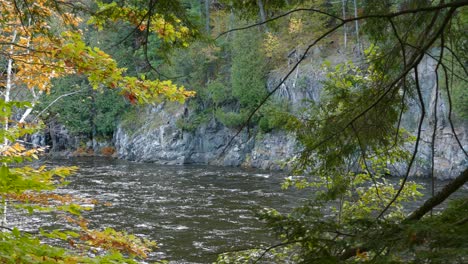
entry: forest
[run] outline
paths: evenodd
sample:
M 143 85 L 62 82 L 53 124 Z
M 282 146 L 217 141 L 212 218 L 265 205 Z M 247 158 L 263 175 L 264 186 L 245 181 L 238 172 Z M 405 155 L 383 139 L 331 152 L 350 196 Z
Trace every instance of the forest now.
M 468 91 L 466 82 L 468 62 L 468 0 L 101 0 L 0 0 L 0 196 L 0 263 L 460 263 L 468 263 Z M 186 257 L 156 254 L 165 247 L 180 247 L 185 241 L 159 240 L 141 230 L 111 223 L 136 220 L 106 219 L 101 223 L 91 216 L 116 205 L 113 212 L 118 216 L 123 197 L 101 201 L 102 195 L 91 186 L 81 194 L 79 183 L 95 176 L 94 183 L 112 186 L 110 178 L 101 178 L 101 160 L 118 172 L 122 164 L 131 169 L 125 172 L 122 188 L 133 189 L 134 197 L 145 184 L 131 185 L 129 175 L 148 180 L 154 186 L 170 182 L 178 192 L 186 192 L 175 207 L 190 199 L 191 189 L 178 185 L 189 177 L 204 199 L 198 213 L 186 217 L 193 225 L 218 194 L 208 192 L 214 185 L 220 188 L 218 213 L 209 214 L 208 219 L 213 222 L 221 211 L 248 209 L 248 223 L 231 215 L 229 220 L 267 239 L 257 246 L 246 238 L 236 239 L 234 247 L 206 251 L 194 237 Z M 148 196 L 131 198 L 141 203 L 141 214 L 159 210 L 151 198 L 170 199 L 171 190 L 162 188 Z M 231 205 L 226 190 L 231 190 L 236 198 L 248 193 L 246 204 L 255 203 L 259 208 Z M 196 173 L 209 176 L 220 167 L 235 167 L 234 172 L 223 168 L 207 185 Z M 249 179 L 235 178 L 236 187 L 221 185 L 230 181 L 231 173 L 242 175 L 246 170 Z M 156 182 L 144 178 L 161 169 L 166 175 Z M 192 231 L 192 225 L 178 225 L 172 232 Z M 276 200 L 270 204 L 269 191 L 287 200 Z M 263 177 L 264 190 L 256 186 L 258 174 Z M 162 227 L 155 215 L 149 225 Z M 216 237 L 220 244 L 225 235 Z M 136 176 L 140 170 L 148 174 Z M 280 183 L 272 181 L 278 175 Z

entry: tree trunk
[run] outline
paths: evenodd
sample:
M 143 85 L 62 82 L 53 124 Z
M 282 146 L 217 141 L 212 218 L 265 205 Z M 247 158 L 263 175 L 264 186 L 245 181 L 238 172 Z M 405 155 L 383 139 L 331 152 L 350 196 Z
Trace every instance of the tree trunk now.
M 22 115 L 18 123 L 23 123 L 27 120 L 26 119 L 31 113 L 33 109 L 38 101 L 40 96 L 42 93 L 42 91 L 39 91 L 37 94 L 34 89 L 34 88 L 31 89 L 31 93 L 33 97 L 33 98 L 31 102 L 31 107 L 28 107 Z
M 434 207 L 440 204 L 444 201 L 453 193 L 463 186 L 468 180 L 468 168 L 465 168 L 465 170 L 451 182 L 448 184 L 439 192 L 434 196 L 430 198 L 420 207 L 414 211 L 407 217 L 405 221 L 419 220 L 427 213 L 431 211 Z
M 359 38 L 359 23 L 357 19 L 355 22 L 355 29 L 357 45 L 357 51 L 358 55 L 361 55 L 360 36 Z M 354 5 L 354 17 L 356 18 L 358 17 L 357 8 L 357 0 L 355 0 L 353 1 Z
M 12 56 L 14 51 L 14 47 L 13 44 L 10 46 L 9 57 L 7 64 L 7 77 L 4 95 L 4 101 L 6 102 L 10 102 L 10 95 L 13 84 L 13 61 Z M 9 126 L 8 122 L 8 117 L 5 118 L 4 130 L 8 132 Z M 17 35 L 17 31 L 14 31 L 13 34 L 11 43 L 14 43 L 16 39 Z M 9 142 L 7 138 L 5 136 L 4 141 L 4 146 L 7 146 Z
M 26 119 L 30 114 L 35 106 L 42 92 L 39 89 L 38 93 L 36 93 L 34 87 L 30 89 L 33 98 L 31 102 L 31 106 L 27 108 L 26 109 L 19 121 L 18 123 L 24 123 Z M 29 55 L 30 55 L 30 49 L 29 51 L 30 45 L 30 39 L 29 39 L 26 46 L 27 46 L 28 49 L 26 54 Z M 31 18 L 29 18 L 28 23 L 28 27 L 31 26 Z M 32 61 L 29 57 L 28 59 L 28 63 L 32 63 Z M 31 79 L 33 78 L 32 76 L 28 76 L 27 79 Z
M 4 95 L 4 101 L 9 103 L 10 99 L 10 95 L 13 84 L 13 61 L 12 56 L 14 52 L 14 48 L 13 44 L 10 47 L 9 56 L 10 54 L 7 64 L 7 77 Z M 2 210 L 2 217 L 0 225 L 2 226 L 6 226 L 7 224 L 7 212 L 8 202 L 7 200 L 3 195 L 2 200 L 3 207 Z M 9 122 L 8 117 L 5 117 L 4 124 L 4 130 L 8 132 L 9 126 Z M 17 35 L 17 31 L 14 31 L 13 34 L 11 43 L 15 42 Z M 8 146 L 9 142 L 6 136 L 4 138 L 3 146 L 6 147 Z
M 210 35 L 210 0 L 206 0 L 204 1 L 205 5 L 205 28 L 207 35 Z
M 343 25 L 344 35 L 344 50 L 346 54 L 347 42 L 347 28 L 346 24 Z M 342 0 L 342 12 L 343 18 L 345 21 L 346 17 L 346 0 Z
M 266 20 L 266 13 L 264 7 L 263 1 L 261 0 L 257 0 L 257 4 L 259 8 L 259 13 L 261 22 L 264 23 Z M 265 31 L 268 31 L 268 28 L 266 24 L 262 24 L 264 25 L 262 26 Z
M 51 147 L 52 152 L 58 151 L 58 138 L 55 131 L 56 125 L 55 120 L 51 120 L 53 121 L 49 122 L 49 134 L 51 138 L 52 144 L 52 149 Z
M 234 28 L 235 18 L 233 9 L 232 5 L 233 7 L 233 3 L 231 0 L 230 4 L 231 8 L 230 9 L 229 22 L 229 26 L 228 30 L 230 30 Z M 229 33 L 228 38 L 230 35 Z
M 451 182 L 448 184 L 439 192 L 434 196 L 430 198 L 421 206 L 417 209 L 412 212 L 403 222 L 416 221 L 420 220 L 423 216 L 429 212 L 435 207 L 443 202 L 451 195 L 464 185 L 468 180 L 468 168 L 465 168 L 465 170 Z M 364 252 L 369 249 L 364 245 L 359 248 L 349 248 L 344 251 L 340 256 L 340 260 L 346 260 L 357 255 L 358 252 Z M 458 224 L 463 223 L 468 220 L 466 218 L 459 220 Z
M 90 118 L 91 134 L 91 138 L 93 150 L 95 150 L 97 144 L 96 137 L 97 133 L 96 122 L 96 117 L 97 113 L 95 99 L 96 93 L 95 95 L 95 91 L 90 84 L 89 88 L 89 92 L 91 100 L 91 109 Z

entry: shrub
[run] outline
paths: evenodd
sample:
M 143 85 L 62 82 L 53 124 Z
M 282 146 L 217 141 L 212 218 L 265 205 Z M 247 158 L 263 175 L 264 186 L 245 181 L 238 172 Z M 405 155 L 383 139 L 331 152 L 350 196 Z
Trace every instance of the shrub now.
M 113 147 L 107 146 L 109 147 L 103 147 L 101 150 L 101 154 L 105 156 L 112 156 L 115 152 L 116 151 L 114 147 Z

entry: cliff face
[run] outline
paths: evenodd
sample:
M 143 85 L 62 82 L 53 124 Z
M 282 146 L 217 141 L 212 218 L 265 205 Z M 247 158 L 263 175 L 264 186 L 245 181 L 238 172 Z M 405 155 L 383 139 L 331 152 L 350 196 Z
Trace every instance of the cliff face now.
M 176 126 L 176 120 L 184 114 L 183 106 L 176 107 L 167 104 L 147 109 L 138 115 L 141 125 L 131 128 L 121 125 L 115 134 L 114 139 L 119 158 L 144 162 L 154 162 L 164 164 L 209 164 L 227 166 L 243 166 L 266 169 L 280 169 L 287 165 L 287 161 L 295 156 L 300 149 L 293 135 L 280 131 L 254 136 L 249 135 L 247 131 L 243 131 L 226 147 L 237 131 L 232 129 L 228 129 L 213 118 L 192 132 L 183 131 Z M 435 151 L 436 176 L 441 179 L 453 178 L 468 165 L 468 161 L 455 139 L 448 121 L 448 106 L 440 94 L 437 108 L 444 113 L 438 115 L 438 121 Z M 289 101 L 293 109 L 297 110 L 304 106 L 304 100 L 320 101 L 321 82 L 325 74 L 316 63 L 310 62 L 300 66 L 291 78 L 287 80 L 275 94 L 275 96 Z M 422 141 L 412 174 L 419 175 L 429 175 L 430 169 L 431 148 L 430 144 L 433 127 L 433 113 L 435 106 L 435 76 L 431 70 L 435 67 L 433 59 L 425 59 L 420 70 L 425 104 L 431 107 L 426 107 L 426 117 L 423 128 Z M 420 114 L 420 108 L 418 102 L 410 102 L 410 109 L 405 113 L 402 126 L 415 133 Z M 468 131 L 466 123 L 457 124 L 456 132 L 464 148 L 468 150 Z M 267 83 L 269 90 L 273 89 L 280 80 L 281 73 L 272 73 Z M 396 165 L 392 168 L 395 174 L 402 174 L 405 170 L 405 165 Z M 339 57 L 326 58 L 336 64 L 343 59 Z
M 155 108 L 148 109 L 144 116 L 145 120 L 143 125 L 137 129 L 130 131 L 122 126 L 119 126 L 114 138 L 119 158 L 145 162 L 154 162 L 164 164 L 208 164 L 226 166 L 246 166 L 267 169 L 277 169 L 281 167 L 281 162 L 292 156 L 296 146 L 294 138 L 290 135 L 280 132 L 254 137 L 249 137 L 246 131 L 235 137 L 228 148 L 226 147 L 237 131 L 225 127 L 214 119 L 201 126 L 193 132 L 186 132 L 177 128 L 176 121 L 183 113 L 183 109 L 169 112 L 161 105 Z M 163 125 L 154 126 L 155 122 Z
M 461 149 L 456 139 L 455 135 L 457 136 L 463 148 L 468 151 L 468 121 L 454 121 L 454 135 L 449 119 L 449 105 L 447 102 L 446 91 L 440 89 L 436 106 L 436 93 L 437 89 L 434 71 L 437 62 L 427 56 L 422 62 L 418 69 L 425 109 L 425 117 L 423 124 L 421 136 L 422 140 L 418 152 L 415 166 L 411 173 L 417 175 L 430 175 L 431 171 L 430 163 L 432 154 L 432 136 L 434 129 L 434 118 L 436 108 L 437 110 L 437 118 L 436 135 L 434 147 L 434 174 L 440 179 L 447 179 L 454 178 L 459 175 L 462 171 L 468 167 L 468 159 Z M 417 125 L 420 119 L 421 113 L 421 108 L 419 102 L 411 101 L 409 110 L 403 115 L 402 126 L 415 134 L 417 133 Z M 400 174 L 404 171 L 404 166 L 396 166 L 395 171 Z M 411 146 L 408 148 L 412 151 L 415 147 Z

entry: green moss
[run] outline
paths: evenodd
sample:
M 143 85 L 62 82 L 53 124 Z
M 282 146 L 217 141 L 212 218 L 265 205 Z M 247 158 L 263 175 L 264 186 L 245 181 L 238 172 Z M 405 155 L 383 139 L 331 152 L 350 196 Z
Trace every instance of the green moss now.
M 128 110 L 122 115 L 120 124 L 122 128 L 126 133 L 130 135 L 134 135 L 135 132 L 143 126 L 145 122 L 145 118 L 141 118 L 143 115 L 143 109 L 139 107 L 132 107 Z
M 201 125 L 207 123 L 210 119 L 209 115 L 205 113 L 201 113 L 189 118 L 181 118 L 176 121 L 176 127 L 184 131 L 193 132 Z

